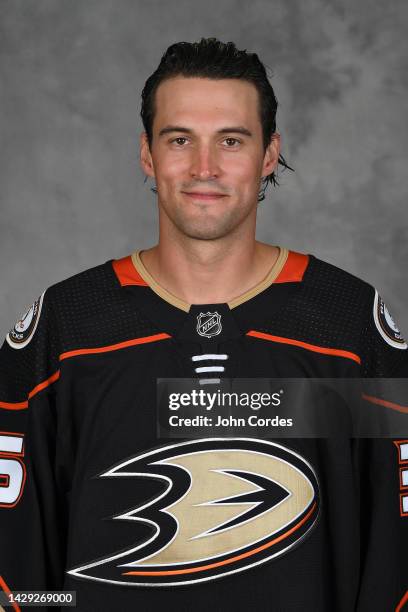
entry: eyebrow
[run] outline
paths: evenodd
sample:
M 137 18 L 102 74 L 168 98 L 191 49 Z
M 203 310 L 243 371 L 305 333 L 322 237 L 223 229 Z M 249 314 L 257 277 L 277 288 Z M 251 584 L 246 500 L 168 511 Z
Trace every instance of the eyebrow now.
M 194 132 L 192 129 L 181 126 L 173 125 L 168 125 L 160 130 L 159 137 L 167 134 L 173 132 L 179 132 L 189 134 L 193 134 Z M 225 127 L 217 130 L 217 134 L 233 133 L 237 133 L 251 137 L 252 133 L 246 128 L 242 126 L 233 126 L 229 127 Z

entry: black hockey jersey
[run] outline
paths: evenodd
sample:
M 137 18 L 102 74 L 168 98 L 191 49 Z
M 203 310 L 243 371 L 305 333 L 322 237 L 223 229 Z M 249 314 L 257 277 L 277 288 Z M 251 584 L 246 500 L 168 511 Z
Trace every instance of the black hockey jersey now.
M 204 437 L 196 439 L 159 438 L 155 403 L 158 378 L 192 378 L 210 386 L 225 378 L 291 377 L 296 378 L 406 378 L 408 374 L 408 347 L 375 287 L 315 257 L 281 248 L 276 262 L 262 283 L 228 303 L 190 305 L 172 295 L 154 280 L 141 262 L 140 252 L 101 264 L 47 288 L 8 334 L 0 351 L 0 587 L 5 591 L 62 590 L 76 592 L 77 610 L 85 612 L 167 609 L 180 612 L 216 610 L 290 612 L 386 612 L 408 609 L 408 439 L 308 438 Z M 408 406 L 392 397 L 366 397 L 373 411 L 397 411 L 408 418 Z

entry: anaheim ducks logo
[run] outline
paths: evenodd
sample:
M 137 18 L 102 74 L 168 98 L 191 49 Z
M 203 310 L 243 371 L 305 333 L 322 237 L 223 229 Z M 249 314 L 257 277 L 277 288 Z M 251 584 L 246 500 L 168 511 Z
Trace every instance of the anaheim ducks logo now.
M 111 519 L 143 523 L 153 529 L 148 538 L 135 544 L 123 551 L 72 569 L 68 573 L 76 577 L 122 585 L 151 586 L 185 585 L 216 579 L 260 565 L 289 551 L 302 541 L 315 525 L 319 511 L 318 481 L 312 467 L 299 454 L 271 441 L 240 438 L 215 438 L 190 441 L 168 445 L 142 454 L 123 462 L 98 476 L 102 478 L 159 479 L 165 486 L 153 499 Z

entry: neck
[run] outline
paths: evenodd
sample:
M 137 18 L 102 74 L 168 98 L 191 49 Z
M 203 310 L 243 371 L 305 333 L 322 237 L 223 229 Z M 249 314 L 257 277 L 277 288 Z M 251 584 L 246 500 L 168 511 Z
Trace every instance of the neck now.
M 158 284 L 182 300 L 190 304 L 219 303 L 229 302 L 254 287 L 266 277 L 279 255 L 280 248 L 254 240 L 240 242 L 236 240 L 230 243 L 224 239 L 219 241 L 201 240 L 194 240 L 171 242 L 161 239 L 156 246 L 142 251 L 140 257 L 145 267 Z

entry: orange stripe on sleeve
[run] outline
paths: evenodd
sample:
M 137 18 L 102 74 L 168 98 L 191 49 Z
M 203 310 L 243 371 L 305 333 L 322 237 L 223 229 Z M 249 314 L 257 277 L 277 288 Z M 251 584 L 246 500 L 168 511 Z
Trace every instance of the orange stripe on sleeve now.
M 172 337 L 168 334 L 164 332 L 144 337 L 137 338 L 102 347 L 81 349 L 74 350 L 63 353 L 59 356 L 59 360 L 61 361 L 67 358 L 74 357 L 79 355 L 103 353 L 121 349 L 136 345 L 149 343 L 167 339 Z M 44 381 L 35 386 L 28 394 L 28 399 L 30 399 L 38 393 L 60 378 L 60 370 L 58 370 Z M 20 402 L 8 402 L 0 401 L 0 408 L 11 410 L 20 410 L 28 408 L 28 400 Z
M 404 406 L 396 403 L 373 396 L 365 395 L 367 394 L 362 394 L 362 398 L 372 403 L 404 413 L 408 415 L 408 406 Z
M 307 343 L 299 340 L 277 336 L 270 334 L 254 330 L 250 330 L 246 335 L 274 342 L 298 346 L 307 350 L 319 353 L 342 357 L 350 359 L 361 365 L 361 358 L 356 354 L 342 349 L 328 348 Z
M 397 606 L 395 612 L 401 612 L 406 603 L 408 603 L 408 589 Z
M 54 374 L 44 381 L 35 386 L 28 394 L 28 399 L 30 399 L 34 396 L 39 392 L 44 389 L 50 385 L 58 379 L 60 375 L 60 370 L 57 370 Z M 0 408 L 11 410 L 20 410 L 28 408 L 28 400 L 21 402 L 0 402 Z
M 28 406 L 28 401 L 18 402 L 13 403 L 0 401 L 0 408 L 11 410 L 19 410 L 26 409 Z
M 0 587 L 4 592 L 6 595 L 10 595 L 11 592 L 4 579 L 0 574 Z M 21 612 L 21 608 L 14 602 L 11 604 L 14 611 L 17 612 Z M 3 609 L 0 605 L 0 610 L 4 610 Z
M 58 379 L 60 375 L 60 370 L 57 370 L 54 374 L 44 381 L 40 383 L 30 391 L 28 397 L 29 399 L 48 386 Z

